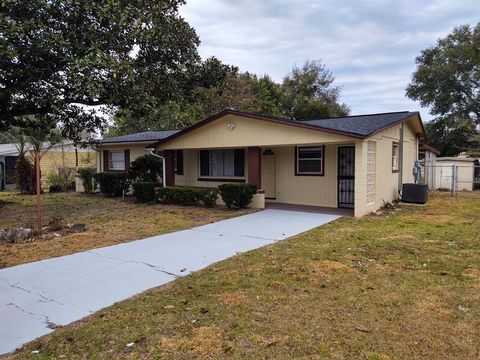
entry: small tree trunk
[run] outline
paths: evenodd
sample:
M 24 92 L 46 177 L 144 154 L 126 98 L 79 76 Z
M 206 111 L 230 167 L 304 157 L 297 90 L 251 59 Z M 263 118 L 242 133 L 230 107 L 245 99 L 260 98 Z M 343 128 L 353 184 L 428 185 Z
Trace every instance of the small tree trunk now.
M 40 170 L 40 152 L 37 150 L 35 150 L 35 161 L 36 183 L 36 219 L 37 231 L 41 231 L 42 227 L 42 223 L 41 202 L 41 191 Z

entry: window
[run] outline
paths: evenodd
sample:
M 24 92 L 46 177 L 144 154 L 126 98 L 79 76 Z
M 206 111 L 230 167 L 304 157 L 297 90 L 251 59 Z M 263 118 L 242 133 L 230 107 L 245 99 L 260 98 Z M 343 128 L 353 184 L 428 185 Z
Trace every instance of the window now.
M 399 145 L 397 142 L 393 142 L 392 145 L 392 172 L 398 172 L 399 170 Z
M 226 150 L 200 150 L 200 177 L 225 178 L 233 178 L 237 177 L 244 178 L 245 156 L 245 151 L 242 149 L 230 149 Z
M 114 170 L 121 171 L 125 170 L 125 152 L 123 151 L 110 151 L 109 154 L 109 170 Z
M 15 182 L 15 166 L 18 159 L 18 156 L 5 156 L 5 184 L 14 184 Z
M 296 152 L 296 175 L 314 175 L 323 176 L 324 170 L 324 147 L 322 144 L 321 146 L 309 147 L 297 147 Z
M 183 175 L 184 173 L 184 167 L 183 154 L 183 150 L 176 150 L 175 153 L 175 174 L 179 175 Z

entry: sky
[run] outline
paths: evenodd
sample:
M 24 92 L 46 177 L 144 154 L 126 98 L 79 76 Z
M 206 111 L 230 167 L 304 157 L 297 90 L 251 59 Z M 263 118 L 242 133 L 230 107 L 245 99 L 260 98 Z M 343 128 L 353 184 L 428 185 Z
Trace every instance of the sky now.
M 281 81 L 284 75 L 290 72 L 293 65 L 302 65 L 306 59 L 321 60 L 336 78 L 335 84 L 342 86 L 342 100 L 350 107 L 352 115 L 359 114 L 409 110 L 420 111 L 423 121 L 432 119 L 427 108 L 421 108 L 420 104 L 412 101 L 405 96 L 405 90 L 416 68 L 415 59 L 423 49 L 434 46 L 438 38 L 444 37 L 452 31 L 454 27 L 464 24 L 476 25 L 480 20 L 480 5 L 478 0 L 405 0 L 388 1 L 374 0 L 187 0 L 187 5 L 181 6 L 180 13 L 195 29 L 201 40 L 199 51 L 203 58 L 214 55 L 225 63 L 238 66 L 241 70 L 255 73 L 259 75 L 268 74 L 276 81 Z

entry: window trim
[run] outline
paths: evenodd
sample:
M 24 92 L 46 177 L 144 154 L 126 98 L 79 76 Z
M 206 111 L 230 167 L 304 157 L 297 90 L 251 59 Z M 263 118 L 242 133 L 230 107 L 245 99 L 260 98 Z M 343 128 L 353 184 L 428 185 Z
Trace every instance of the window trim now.
M 198 176 L 197 180 L 200 181 L 225 182 L 245 182 L 246 180 L 245 172 L 246 166 L 246 154 L 244 148 L 224 148 L 220 149 L 202 149 L 197 151 L 198 161 Z M 238 150 L 242 150 L 244 155 L 244 167 L 243 171 L 244 175 L 242 176 L 209 176 L 201 175 L 201 150 L 208 151 L 215 151 Z
M 295 147 L 294 166 L 295 172 L 295 176 L 324 176 L 325 174 L 325 145 L 321 144 L 323 145 L 311 146 L 297 146 Z M 310 149 L 313 148 L 321 148 L 322 153 L 322 157 L 320 158 L 305 158 L 302 160 L 321 160 L 321 172 L 300 172 L 299 169 L 299 149 Z
M 399 173 L 399 157 L 400 149 L 399 142 L 395 141 L 393 141 L 392 144 L 392 148 L 391 163 L 392 173 Z M 396 147 L 398 150 L 398 155 L 396 161 L 397 161 L 396 168 L 394 168 L 394 164 L 393 162 L 395 151 L 394 153 Z
M 123 172 L 127 171 L 126 160 L 126 155 L 125 150 L 111 150 L 109 151 L 108 152 L 108 171 L 117 172 Z M 123 168 L 121 169 L 116 169 L 112 167 L 112 163 L 114 162 L 112 159 L 113 152 L 114 153 L 120 153 L 123 155 L 123 159 L 122 164 L 123 162 Z M 114 161 L 119 163 L 121 162 L 119 161 Z

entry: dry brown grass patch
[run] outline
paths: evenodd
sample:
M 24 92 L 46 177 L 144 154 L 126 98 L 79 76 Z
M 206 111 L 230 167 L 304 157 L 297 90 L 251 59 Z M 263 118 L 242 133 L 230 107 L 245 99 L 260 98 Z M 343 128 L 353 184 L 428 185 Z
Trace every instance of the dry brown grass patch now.
M 424 312 L 432 313 L 443 317 L 448 317 L 453 315 L 454 311 L 444 306 L 439 298 L 433 294 L 430 293 L 422 294 L 420 299 L 416 301 L 415 306 L 416 309 L 423 313 Z
M 309 265 L 311 270 L 315 272 L 331 272 L 338 271 L 345 272 L 343 271 L 350 272 L 355 271 L 355 269 L 354 268 L 350 266 L 337 261 L 327 260 L 321 260 L 323 261 L 318 261 L 310 263 Z
M 454 222 L 458 220 L 458 215 L 454 214 L 435 214 L 430 215 L 430 216 L 424 213 L 420 212 L 417 212 L 412 214 L 403 216 L 403 220 L 406 222 L 422 222 L 422 224 L 425 220 L 427 216 L 430 223 L 439 223 L 439 224 L 443 223 Z
M 243 291 L 239 290 L 238 291 L 230 292 L 226 292 L 219 295 L 219 298 L 222 303 L 226 305 L 233 306 L 245 305 L 249 303 L 249 299 L 245 294 Z
M 179 351 L 189 351 L 200 357 L 211 357 L 217 355 L 222 351 L 222 347 L 224 331 L 217 326 L 201 326 L 203 327 L 194 328 L 190 337 L 178 335 L 168 338 L 163 338 L 161 341 L 162 350 L 169 353 L 175 353 Z
M 44 221 L 53 216 L 60 216 L 70 223 L 84 223 L 88 229 L 85 233 L 72 234 L 46 241 L 16 244 L 0 244 L 0 268 L 74 253 L 87 250 L 121 243 L 201 225 L 252 212 L 251 210 L 232 211 L 222 208 L 183 207 L 179 206 L 158 204 L 153 206 L 135 203 L 132 199 L 106 198 L 99 195 L 88 195 L 73 193 L 43 194 Z M 0 208 L 0 218 L 2 222 L 0 228 L 20 226 L 26 222 L 32 222 L 35 214 L 34 209 L 34 197 L 7 192 L 0 194 L 0 200 L 7 199 L 11 202 Z
M 471 264 L 473 265 L 469 265 L 466 270 L 462 273 L 462 276 L 473 279 L 480 279 L 480 269 L 478 266 Z

